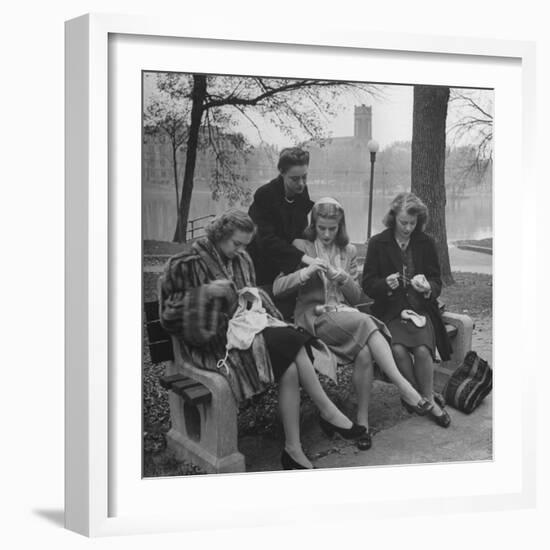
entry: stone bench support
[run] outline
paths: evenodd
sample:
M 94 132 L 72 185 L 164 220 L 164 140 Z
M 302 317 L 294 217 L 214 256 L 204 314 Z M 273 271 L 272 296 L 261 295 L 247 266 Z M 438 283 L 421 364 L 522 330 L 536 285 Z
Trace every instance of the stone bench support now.
M 442 316 L 445 324 L 454 326 L 457 330 L 457 333 L 451 341 L 453 351 L 451 355 L 451 359 L 437 364 L 435 369 L 434 380 L 434 390 L 441 392 L 449 378 L 462 362 L 467 352 L 472 349 L 472 336 L 474 325 L 473 321 L 468 315 L 459 314 L 448 312 L 444 312 Z
M 166 368 L 166 374 L 181 374 L 200 382 L 210 390 L 212 397 L 209 402 L 193 405 L 186 403 L 184 399 L 173 391 L 169 392 L 170 413 L 172 426 L 166 436 L 168 448 L 178 460 L 184 460 L 195 464 L 208 473 L 245 472 L 245 458 L 238 450 L 237 416 L 238 410 L 234 397 L 226 380 L 220 374 L 195 367 L 183 355 L 177 339 L 172 338 L 175 360 Z

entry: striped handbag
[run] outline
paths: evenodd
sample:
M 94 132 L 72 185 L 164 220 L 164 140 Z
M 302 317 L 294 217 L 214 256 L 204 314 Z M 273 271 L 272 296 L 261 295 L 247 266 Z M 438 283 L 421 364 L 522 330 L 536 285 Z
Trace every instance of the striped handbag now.
M 492 370 L 487 361 L 479 357 L 475 351 L 468 351 L 461 366 L 458 367 L 449 379 L 442 392 L 448 404 L 461 411 L 470 414 L 492 390 Z

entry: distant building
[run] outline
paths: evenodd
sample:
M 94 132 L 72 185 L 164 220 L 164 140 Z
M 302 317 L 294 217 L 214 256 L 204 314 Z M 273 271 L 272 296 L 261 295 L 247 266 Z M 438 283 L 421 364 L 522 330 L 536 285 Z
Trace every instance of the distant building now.
M 310 141 L 305 145 L 310 152 L 309 185 L 315 188 L 319 186 L 330 186 L 331 191 L 360 191 L 362 186 L 367 181 L 370 159 L 367 145 L 372 136 L 372 106 L 361 105 L 354 108 L 354 135 L 347 137 L 336 137 L 325 140 L 321 145 Z
M 142 178 L 144 183 L 166 185 L 173 184 L 173 173 L 171 155 L 171 149 L 168 138 L 163 135 L 154 135 L 156 136 L 145 135 L 143 139 L 142 154 Z M 178 152 L 178 161 L 181 157 L 185 158 L 183 153 Z
M 360 105 L 362 106 L 356 106 L 354 112 L 354 138 L 368 141 L 372 139 L 372 107 L 370 106 Z

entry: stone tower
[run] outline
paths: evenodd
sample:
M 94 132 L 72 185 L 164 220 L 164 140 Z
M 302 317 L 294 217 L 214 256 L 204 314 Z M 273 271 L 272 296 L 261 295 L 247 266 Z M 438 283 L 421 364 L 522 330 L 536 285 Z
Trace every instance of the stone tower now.
M 361 105 L 359 106 L 355 106 L 354 113 L 354 138 L 364 140 L 368 141 L 372 139 L 372 106 Z

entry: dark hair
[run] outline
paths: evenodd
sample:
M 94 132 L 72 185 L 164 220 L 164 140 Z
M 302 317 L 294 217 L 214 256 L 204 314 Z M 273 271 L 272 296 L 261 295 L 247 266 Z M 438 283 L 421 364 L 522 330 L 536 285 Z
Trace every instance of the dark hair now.
M 316 223 L 319 218 L 326 218 L 338 221 L 338 230 L 335 239 L 335 243 L 339 248 L 344 249 L 349 243 L 349 237 L 346 230 L 345 215 L 343 208 L 337 204 L 326 202 L 321 202 L 314 205 L 311 211 L 311 219 L 310 223 L 304 232 L 304 238 L 312 242 L 316 239 L 317 235 L 316 228 Z
M 255 233 L 257 227 L 246 212 L 236 209 L 230 209 L 213 219 L 205 228 L 205 232 L 208 239 L 214 243 L 218 243 L 233 235 L 236 230 L 240 230 L 247 233 Z
M 428 210 L 425 204 L 413 193 L 404 192 L 399 194 L 391 201 L 389 210 L 383 219 L 383 224 L 390 229 L 394 229 L 396 225 L 396 217 L 399 213 L 404 212 L 409 215 L 413 216 L 417 216 L 417 224 L 413 232 L 422 232 L 425 228 L 428 221 Z
M 282 150 L 280 154 L 277 166 L 278 170 L 282 174 L 286 173 L 291 167 L 298 166 L 309 165 L 309 152 L 297 147 L 290 147 Z

